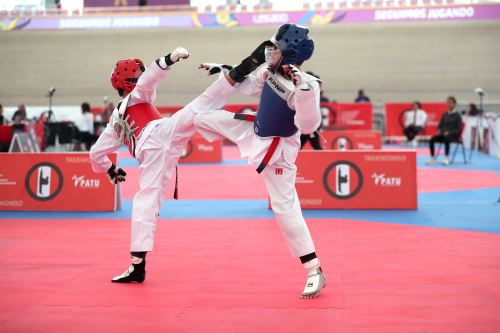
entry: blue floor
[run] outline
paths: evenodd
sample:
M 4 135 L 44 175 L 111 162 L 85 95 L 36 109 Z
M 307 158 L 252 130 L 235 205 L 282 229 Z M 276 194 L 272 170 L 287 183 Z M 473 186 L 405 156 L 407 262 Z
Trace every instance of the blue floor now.
M 500 233 L 500 188 L 419 194 L 419 210 L 304 210 L 304 218 L 330 219 L 339 218 L 368 221 L 448 228 L 487 232 Z M 268 208 L 267 200 L 167 200 L 160 210 L 160 218 L 191 219 L 236 219 L 273 218 L 273 214 Z M 123 202 L 122 210 L 115 212 L 0 212 L 0 217 L 6 219 L 129 219 L 131 213 L 132 201 L 128 200 Z

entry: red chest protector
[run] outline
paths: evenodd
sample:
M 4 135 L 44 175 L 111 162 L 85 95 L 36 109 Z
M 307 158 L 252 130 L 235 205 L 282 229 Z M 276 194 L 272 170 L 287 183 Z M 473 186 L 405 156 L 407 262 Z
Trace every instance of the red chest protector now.
M 125 143 L 128 147 L 130 153 L 135 157 L 135 145 L 140 133 L 148 123 L 154 120 L 163 118 L 157 108 L 153 105 L 148 103 L 142 103 L 131 106 L 127 107 L 124 113 L 123 117 L 134 131 L 131 140 L 127 140 Z

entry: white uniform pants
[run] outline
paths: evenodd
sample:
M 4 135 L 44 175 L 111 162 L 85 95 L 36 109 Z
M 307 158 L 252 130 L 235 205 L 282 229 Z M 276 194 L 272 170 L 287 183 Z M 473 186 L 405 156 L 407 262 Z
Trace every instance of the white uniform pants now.
M 272 208 L 284 237 L 293 256 L 300 257 L 316 251 L 307 225 L 303 217 L 298 197 L 295 189 L 296 169 L 295 164 L 285 160 L 284 154 L 294 150 L 294 146 L 286 148 L 274 153 L 282 156 L 273 156 L 271 164 L 267 165 L 263 172 L 265 182 L 270 198 Z M 234 119 L 234 114 L 223 110 L 212 110 L 206 113 L 198 114 L 195 118 L 195 124 L 197 131 L 210 141 L 223 137 L 237 143 L 243 156 L 256 157 L 263 157 L 263 152 L 267 151 L 268 144 L 262 145 L 262 140 L 256 138 L 253 129 L 253 123 L 247 121 Z
M 184 147 L 194 133 L 193 119 L 194 113 L 188 109 L 182 109 L 169 118 L 164 118 L 150 134 L 136 155 L 139 162 L 139 190 L 135 195 L 133 200 L 131 238 L 131 252 L 153 251 L 154 235 L 162 201 L 178 160 Z
M 194 132 L 193 118 L 196 113 L 202 113 L 214 107 L 220 108 L 231 94 L 234 88 L 228 84 L 226 80 L 224 78 L 215 82 L 193 101 L 169 118 L 164 118 L 150 134 L 136 154 L 139 164 L 139 191 L 134 195 L 132 213 L 131 242 L 131 252 L 153 251 L 154 237 L 158 217 L 163 198 L 178 160 L 185 146 L 192 136 Z

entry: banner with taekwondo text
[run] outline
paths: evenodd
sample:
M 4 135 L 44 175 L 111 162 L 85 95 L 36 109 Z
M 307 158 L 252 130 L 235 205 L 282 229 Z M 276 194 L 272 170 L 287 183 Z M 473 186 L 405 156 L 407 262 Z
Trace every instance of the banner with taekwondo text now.
M 45 211 L 115 211 L 119 203 L 119 196 L 118 186 L 112 185 L 105 173 L 98 174 L 92 170 L 88 153 L 9 153 L 1 155 L 0 172 L 0 210 Z M 116 164 L 117 158 L 116 153 L 108 155 L 112 162 Z
M 416 151 L 319 151 L 315 151 L 300 151 L 296 162 L 297 168 L 296 189 L 303 209 L 417 209 L 417 194 Z

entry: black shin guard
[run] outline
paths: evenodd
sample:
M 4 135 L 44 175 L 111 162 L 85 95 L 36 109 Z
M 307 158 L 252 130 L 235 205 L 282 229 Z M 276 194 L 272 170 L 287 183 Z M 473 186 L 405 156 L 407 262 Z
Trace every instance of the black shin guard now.
M 302 264 L 303 264 L 307 262 L 316 258 L 317 258 L 317 256 L 315 252 L 313 252 L 311 253 L 300 257 L 300 260 Z
M 139 258 L 145 259 L 145 258 L 147 254 L 147 252 L 130 252 L 131 256 L 133 256 Z

